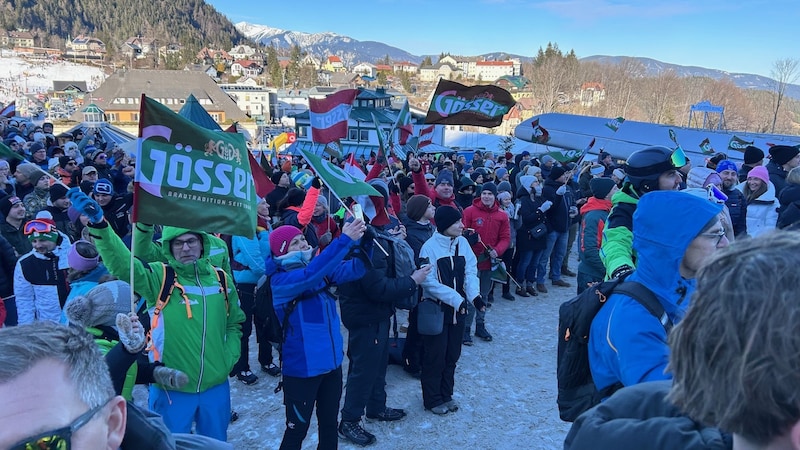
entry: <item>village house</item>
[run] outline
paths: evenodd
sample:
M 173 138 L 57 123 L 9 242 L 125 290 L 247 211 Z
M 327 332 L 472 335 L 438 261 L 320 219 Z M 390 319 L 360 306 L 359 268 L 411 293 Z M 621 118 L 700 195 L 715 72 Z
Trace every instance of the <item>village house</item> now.
M 581 85 L 580 92 L 580 102 L 582 107 L 591 107 L 604 100 L 605 100 L 605 90 L 603 84 L 598 82 L 586 82 Z
M 455 80 L 463 76 L 463 71 L 447 62 L 440 62 L 431 66 L 421 67 L 419 73 L 420 80 L 424 82 L 433 82 L 439 79 Z
M 135 36 L 126 40 L 122 47 L 121 53 L 127 58 L 142 59 L 155 50 L 154 40 L 140 36 Z
M 416 74 L 418 72 L 419 66 L 411 62 L 404 61 L 402 62 L 396 62 L 392 64 L 392 68 L 394 72 L 404 72 L 412 74 Z
M 260 75 L 263 71 L 263 67 L 254 61 L 246 60 L 238 60 L 233 63 L 230 68 L 231 75 L 237 77 L 247 77 L 254 78 Z
M 333 55 L 328 56 L 322 66 L 322 69 L 331 72 L 345 72 L 346 69 L 340 57 Z
M 360 75 L 369 77 L 374 78 L 377 76 L 377 67 L 370 63 L 366 62 L 362 62 L 353 67 L 353 72 Z
M 246 60 L 250 59 L 256 53 L 255 49 L 247 45 L 240 45 L 233 48 L 228 52 L 231 57 L 237 60 Z
M 101 59 L 105 56 L 106 50 L 106 45 L 101 40 L 88 36 L 80 35 L 73 39 L 68 37 L 65 43 L 66 51 L 63 55 L 68 58 L 81 59 Z
M 7 31 L 0 32 L 0 46 L 9 48 L 22 47 L 34 47 L 34 37 L 31 32 L 24 30 L 20 30 L 16 31 Z

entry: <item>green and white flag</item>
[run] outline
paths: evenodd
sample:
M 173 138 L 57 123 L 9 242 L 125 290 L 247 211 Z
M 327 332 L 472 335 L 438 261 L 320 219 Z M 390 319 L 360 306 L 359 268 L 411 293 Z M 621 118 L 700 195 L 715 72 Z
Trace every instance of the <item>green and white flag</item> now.
M 219 133 L 197 125 L 150 98 L 142 94 L 140 113 L 138 151 L 134 189 L 134 221 L 172 226 L 208 232 L 247 236 L 253 236 L 256 225 L 257 196 L 248 158 L 248 152 L 243 136 L 238 133 Z
M 377 190 L 367 183 L 356 178 L 339 167 L 326 160 L 323 159 L 304 149 L 299 149 L 305 160 L 329 188 L 333 192 L 341 199 L 363 195 L 381 195 Z
M 7 158 L 16 159 L 20 161 L 24 161 L 26 159 L 18 153 L 13 151 L 10 147 L 6 146 L 4 143 L 0 142 L 0 157 Z
M 620 127 L 622 123 L 626 120 L 622 117 L 618 117 L 615 119 L 613 119 L 606 123 L 605 125 L 613 131 L 616 132 Z

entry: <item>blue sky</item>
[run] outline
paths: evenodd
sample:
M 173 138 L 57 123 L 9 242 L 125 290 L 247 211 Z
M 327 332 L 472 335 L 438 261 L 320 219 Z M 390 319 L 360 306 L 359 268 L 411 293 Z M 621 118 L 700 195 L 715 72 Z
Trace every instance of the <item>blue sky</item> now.
M 563 51 L 574 50 L 578 57 L 601 55 L 649 57 L 663 62 L 769 76 L 774 62 L 784 58 L 800 59 L 800 4 L 795 0 L 567 0 L 563 1 L 515 0 L 395 0 L 353 1 L 307 0 L 283 1 L 265 0 L 206 0 L 235 23 L 242 21 L 288 30 L 314 33 L 328 31 L 360 40 L 380 41 L 417 55 L 449 52 L 453 54 L 470 55 L 499 51 L 532 56 L 549 42 L 557 43 Z

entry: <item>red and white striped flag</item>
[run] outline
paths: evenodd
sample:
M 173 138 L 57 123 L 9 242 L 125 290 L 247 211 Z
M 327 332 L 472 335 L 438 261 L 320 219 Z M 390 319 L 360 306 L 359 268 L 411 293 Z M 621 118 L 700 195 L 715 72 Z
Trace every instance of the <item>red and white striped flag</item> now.
M 354 177 L 362 181 L 366 180 L 366 176 L 357 163 L 354 154 L 351 153 L 345 163 L 344 167 L 344 171 Z
M 309 114 L 312 131 L 312 141 L 316 143 L 327 144 L 347 137 L 348 121 L 350 112 L 352 108 L 352 104 L 359 92 L 357 89 L 347 89 L 335 93 L 328 96 L 324 99 L 317 99 L 309 98 Z
M 408 100 L 406 100 L 398 115 L 397 120 L 392 129 L 400 129 L 399 144 L 401 145 L 405 145 L 410 137 L 413 133 L 413 126 L 411 123 L 411 117 Z M 393 132 L 389 135 L 393 134 Z
M 431 125 L 427 127 L 420 130 L 419 139 L 419 143 L 418 148 L 421 149 L 428 145 L 432 144 L 433 134 L 436 125 Z
M 11 103 L 7 105 L 1 110 L 0 111 L 0 117 L 9 117 L 7 118 L 14 117 L 16 114 L 16 110 L 15 101 L 12 101 Z

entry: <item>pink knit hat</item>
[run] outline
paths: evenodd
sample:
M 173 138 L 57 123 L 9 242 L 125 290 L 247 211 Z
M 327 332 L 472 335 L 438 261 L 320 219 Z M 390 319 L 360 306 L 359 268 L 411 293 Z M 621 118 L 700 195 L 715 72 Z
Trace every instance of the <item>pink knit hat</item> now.
M 77 247 L 79 243 L 87 244 L 93 246 L 93 244 L 85 240 L 78 240 L 73 243 L 68 252 L 67 256 L 69 267 L 78 271 L 90 271 L 97 267 L 99 263 L 99 256 L 96 256 L 90 259 L 79 254 Z
M 269 243 L 272 254 L 276 256 L 282 256 L 288 254 L 288 247 L 294 237 L 303 233 L 302 231 L 291 225 L 283 225 L 272 231 L 269 235 Z
M 757 166 L 750 170 L 747 175 L 748 178 L 753 177 L 760 179 L 766 184 L 769 184 L 769 174 L 767 169 L 763 166 Z

